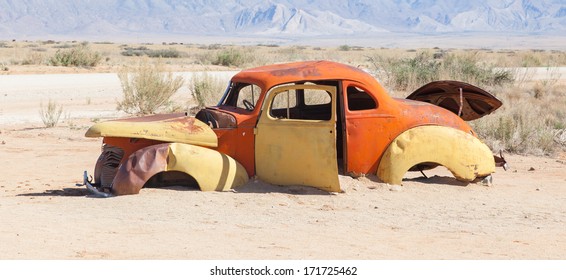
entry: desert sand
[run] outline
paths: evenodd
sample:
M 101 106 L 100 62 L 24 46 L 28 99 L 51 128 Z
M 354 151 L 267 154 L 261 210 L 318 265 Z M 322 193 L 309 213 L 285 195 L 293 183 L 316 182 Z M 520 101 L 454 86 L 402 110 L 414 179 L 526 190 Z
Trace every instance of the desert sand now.
M 550 158 L 514 155 L 507 155 L 510 170 L 498 169 L 493 176 L 493 186 L 488 186 L 477 183 L 463 184 L 452 178 L 446 169 L 425 172 L 430 178 L 424 179 L 420 173 L 408 174 L 401 188 L 379 183 L 374 176 L 359 178 L 340 176 L 343 193 L 328 193 L 301 186 L 273 186 L 254 179 L 232 192 L 202 192 L 190 189 L 143 189 L 139 195 L 104 198 L 91 197 L 86 189 L 75 185 L 82 182 L 83 170 L 92 171 L 100 150 L 100 139 L 85 138 L 84 133 L 93 122 L 123 116 L 115 108 L 121 93 L 120 84 L 115 74 L 8 75 L 0 78 L 0 259 L 566 259 L 566 153 Z M 56 128 L 44 128 L 39 115 L 40 102 L 46 103 L 50 98 L 65 107 L 62 119 Z M 189 99 L 186 88 L 175 99 L 181 100 Z

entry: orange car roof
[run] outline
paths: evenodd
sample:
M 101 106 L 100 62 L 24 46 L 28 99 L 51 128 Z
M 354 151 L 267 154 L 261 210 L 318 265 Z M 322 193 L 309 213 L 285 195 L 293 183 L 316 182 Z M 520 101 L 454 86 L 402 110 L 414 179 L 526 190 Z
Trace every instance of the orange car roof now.
M 369 86 L 379 85 L 375 79 L 368 73 L 361 69 L 340 63 L 328 61 L 306 61 L 302 62 L 298 62 L 269 65 L 244 70 L 236 74 L 232 79 L 233 81 L 246 82 L 251 82 L 259 86 L 263 89 L 268 89 L 276 85 L 300 81 L 331 80 L 352 80 L 360 82 Z

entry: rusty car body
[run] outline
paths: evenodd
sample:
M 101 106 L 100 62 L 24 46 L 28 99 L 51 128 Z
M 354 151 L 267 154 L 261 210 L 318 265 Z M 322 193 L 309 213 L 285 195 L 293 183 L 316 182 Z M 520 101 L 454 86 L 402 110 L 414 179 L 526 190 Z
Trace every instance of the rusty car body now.
M 278 185 L 305 185 L 331 192 L 341 191 L 338 179 L 339 172 L 353 176 L 376 174 L 384 183 L 401 184 L 406 171 L 420 171 L 443 165 L 459 180 L 470 181 L 488 176 L 495 171 L 495 160 L 489 148 L 479 140 L 477 135 L 466 121 L 487 115 L 501 106 L 501 102 L 487 92 L 475 86 L 455 81 L 439 81 L 428 84 L 415 91 L 406 99 L 392 98 L 376 79 L 361 69 L 330 61 L 308 61 L 264 66 L 241 71 L 233 77 L 218 105 L 200 110 L 194 117 L 183 113 L 158 115 L 117 120 L 95 124 L 86 133 L 86 137 L 103 137 L 103 150 L 96 164 L 93 179 L 85 171 L 84 180 L 88 188 L 95 193 L 104 196 L 113 195 L 136 194 L 145 186 L 194 185 L 204 191 L 217 191 L 228 190 L 244 184 L 254 175 L 266 182 Z

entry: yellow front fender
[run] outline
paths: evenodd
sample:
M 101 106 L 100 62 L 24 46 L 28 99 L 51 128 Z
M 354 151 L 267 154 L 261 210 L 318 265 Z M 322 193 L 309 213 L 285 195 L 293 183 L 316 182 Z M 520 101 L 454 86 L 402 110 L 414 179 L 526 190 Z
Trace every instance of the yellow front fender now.
M 448 127 L 434 126 L 422 126 L 407 130 L 396 138 L 385 151 L 378 166 L 377 175 L 382 181 L 392 184 L 401 184 L 404 174 L 412 167 L 421 163 L 435 163 L 446 167 L 458 180 L 471 181 L 478 177 L 487 176 L 495 171 L 495 162 L 490 149 L 477 138 L 460 130 Z
M 239 162 L 228 156 L 217 151 L 192 145 L 174 143 L 169 146 L 169 155 L 167 165 L 167 171 L 179 171 L 187 173 L 197 180 L 202 191 L 225 191 L 244 184 L 248 182 L 248 175 L 245 168 Z
M 152 177 L 160 172 L 173 171 L 178 171 L 186 173 L 195 179 L 202 191 L 225 191 L 244 184 L 248 181 L 248 176 L 244 167 L 234 159 L 217 151 L 201 147 L 188 144 L 176 143 L 165 143 L 146 147 L 135 152 L 120 167 L 112 183 L 112 192 L 117 195 L 133 194 L 137 194 L 146 182 Z

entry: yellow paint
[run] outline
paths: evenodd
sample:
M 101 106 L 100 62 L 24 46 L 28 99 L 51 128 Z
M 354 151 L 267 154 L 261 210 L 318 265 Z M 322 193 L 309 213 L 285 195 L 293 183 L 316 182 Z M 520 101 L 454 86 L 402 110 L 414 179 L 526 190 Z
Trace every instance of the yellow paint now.
M 209 126 L 194 118 L 194 123 L 188 129 L 185 123 L 176 121 L 132 122 L 126 120 L 122 121 L 113 121 L 98 123 L 89 128 L 85 135 L 88 137 L 117 137 L 136 138 L 149 139 L 167 142 L 174 142 L 198 145 L 209 147 L 217 147 L 218 143 L 217 136 Z
M 297 85 L 295 86 L 285 86 L 274 89 L 268 96 L 265 102 L 260 119 L 257 125 L 255 153 L 256 161 L 256 173 L 259 178 L 269 183 L 280 185 L 302 185 L 315 187 L 330 192 L 340 192 L 336 151 L 335 105 L 336 99 L 336 88 L 328 86 L 308 85 Z M 275 119 L 269 115 L 271 102 L 276 94 L 293 89 L 321 89 L 330 93 L 332 97 L 332 119 L 325 121 L 317 120 Z
M 404 174 L 412 167 L 420 163 L 430 162 L 439 164 L 446 167 L 458 179 L 464 181 L 471 181 L 478 177 L 487 176 L 495 171 L 495 164 L 493 156 L 489 148 L 478 139 L 462 131 L 453 128 L 437 126 L 422 126 L 416 128 L 410 129 L 398 136 L 390 145 L 383 155 L 377 171 L 377 175 L 382 181 L 392 184 L 401 184 Z
M 244 167 L 234 159 L 226 155 L 210 149 L 192 145 L 176 143 L 169 144 L 166 171 L 180 171 L 190 175 L 197 181 L 202 191 L 226 191 L 244 184 L 248 182 L 248 176 Z

